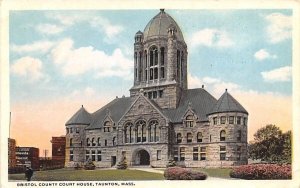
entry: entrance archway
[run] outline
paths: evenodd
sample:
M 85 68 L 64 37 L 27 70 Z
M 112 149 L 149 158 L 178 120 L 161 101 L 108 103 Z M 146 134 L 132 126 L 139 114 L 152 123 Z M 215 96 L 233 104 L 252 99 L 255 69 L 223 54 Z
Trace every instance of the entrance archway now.
M 134 155 L 133 156 L 134 165 L 150 165 L 150 156 L 148 152 L 146 150 L 142 149 L 135 152 L 137 153 Z

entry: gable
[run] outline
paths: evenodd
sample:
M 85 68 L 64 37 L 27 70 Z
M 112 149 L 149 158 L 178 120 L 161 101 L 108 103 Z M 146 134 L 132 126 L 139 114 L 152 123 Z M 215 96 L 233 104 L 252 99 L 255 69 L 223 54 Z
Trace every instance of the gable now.
M 166 118 L 162 112 L 160 111 L 159 107 L 155 106 L 152 102 L 141 94 L 139 95 L 138 95 L 136 99 L 127 111 L 120 120 L 119 123 L 123 121 L 125 121 L 129 118 L 135 117 L 133 118 L 136 119 L 144 119 L 147 117 L 145 116 L 154 117 L 159 117 L 165 119 L 167 119 Z

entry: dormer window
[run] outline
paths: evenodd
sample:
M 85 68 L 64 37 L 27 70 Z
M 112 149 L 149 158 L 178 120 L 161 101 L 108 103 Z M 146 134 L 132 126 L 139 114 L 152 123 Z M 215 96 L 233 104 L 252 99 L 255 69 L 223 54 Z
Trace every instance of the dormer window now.
M 192 115 L 188 115 L 186 118 L 186 127 L 193 127 L 194 122 L 193 118 L 194 119 Z
M 111 131 L 111 127 L 112 123 L 110 121 L 106 121 L 104 124 L 104 132 L 110 132 Z

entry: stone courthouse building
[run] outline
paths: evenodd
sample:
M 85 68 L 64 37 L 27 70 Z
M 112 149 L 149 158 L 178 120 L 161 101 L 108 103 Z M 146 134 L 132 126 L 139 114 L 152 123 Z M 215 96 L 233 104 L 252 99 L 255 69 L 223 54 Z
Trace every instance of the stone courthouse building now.
M 130 97 L 117 98 L 93 113 L 89 113 L 83 106 L 66 122 L 66 150 L 65 167 L 72 167 L 79 165 L 83 165 L 85 161 L 92 160 L 97 167 L 111 167 L 116 165 L 124 155 L 129 166 L 142 165 L 148 165 L 154 167 L 165 167 L 169 160 L 175 160 L 178 165 L 184 165 L 188 167 L 215 167 L 247 164 L 247 123 L 248 113 L 242 105 L 225 90 L 224 94 L 218 99 L 214 98 L 204 87 L 195 89 L 188 89 L 187 76 L 187 61 L 188 53 L 187 46 L 180 28 L 171 16 L 161 9 L 159 13 L 149 21 L 143 32 L 138 31 L 134 37 L 134 82 L 130 92 Z

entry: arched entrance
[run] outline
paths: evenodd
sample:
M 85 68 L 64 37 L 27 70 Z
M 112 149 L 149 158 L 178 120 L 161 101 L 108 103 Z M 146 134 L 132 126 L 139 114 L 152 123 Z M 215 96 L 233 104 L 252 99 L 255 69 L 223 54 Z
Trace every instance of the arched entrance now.
M 133 156 L 133 161 L 134 165 L 150 165 L 150 156 L 148 152 L 146 150 L 142 149 L 137 151 L 136 151 L 134 155 Z

